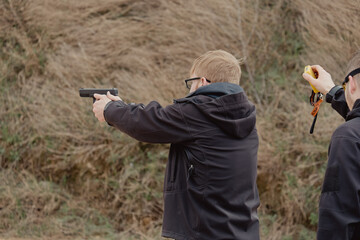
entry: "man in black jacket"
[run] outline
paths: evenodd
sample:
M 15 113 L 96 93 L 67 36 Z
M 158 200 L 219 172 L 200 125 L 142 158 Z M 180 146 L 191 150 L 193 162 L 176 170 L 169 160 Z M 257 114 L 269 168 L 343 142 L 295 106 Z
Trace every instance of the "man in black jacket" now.
M 319 205 L 319 219 L 317 235 L 318 240 L 356 240 L 360 239 L 360 50 L 354 56 L 348 65 L 347 71 L 348 75 L 346 76 L 342 86 L 335 86 L 330 75 L 320 66 L 312 66 L 313 70 L 318 73 L 318 79 L 314 79 L 309 74 L 304 74 L 303 77 L 322 93 L 326 95 L 326 101 L 330 103 L 335 110 L 344 118 L 346 122 L 339 126 L 333 134 L 329 148 L 328 155 L 328 162 Z
M 238 60 L 233 55 L 221 50 L 207 52 L 195 60 L 190 72 L 190 78 L 185 81 L 190 92 L 185 98 L 174 100 L 173 104 L 163 108 L 158 102 L 154 101 L 145 106 L 141 104 L 125 104 L 120 98 L 109 95 L 96 95 L 97 100 L 94 104 L 93 110 L 99 121 L 104 121 L 137 140 L 152 143 L 171 143 L 164 181 L 164 210 L 162 236 L 179 240 L 192 239 L 232 239 L 255 240 L 259 239 L 259 226 L 257 212 L 259 200 L 256 182 L 258 142 L 257 131 L 255 127 L 256 117 L 255 107 L 248 99 L 244 91 L 239 85 L 241 72 Z

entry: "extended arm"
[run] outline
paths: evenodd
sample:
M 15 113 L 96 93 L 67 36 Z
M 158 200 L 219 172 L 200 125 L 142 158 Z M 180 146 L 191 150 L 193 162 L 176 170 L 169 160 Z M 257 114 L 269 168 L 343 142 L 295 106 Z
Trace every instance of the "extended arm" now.
M 163 108 L 159 103 L 154 101 L 145 106 L 141 104 L 127 104 L 122 101 L 114 101 L 109 103 L 108 104 L 104 112 L 105 120 L 111 125 L 132 137 L 140 141 L 155 143 L 175 143 L 189 140 L 191 136 L 185 122 L 179 105 L 174 104 Z

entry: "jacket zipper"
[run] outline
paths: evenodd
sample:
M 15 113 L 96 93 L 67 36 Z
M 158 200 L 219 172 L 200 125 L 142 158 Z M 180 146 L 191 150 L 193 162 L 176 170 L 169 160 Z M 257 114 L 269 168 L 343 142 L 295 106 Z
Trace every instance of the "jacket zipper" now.
M 192 164 L 191 164 L 188 170 L 188 173 L 187 180 L 189 180 L 190 176 L 193 174 L 194 168 Z
M 188 181 L 194 172 L 195 169 L 193 164 L 191 164 L 191 153 L 185 148 L 184 150 L 186 154 L 188 164 L 190 164 L 189 168 L 187 170 L 187 181 Z

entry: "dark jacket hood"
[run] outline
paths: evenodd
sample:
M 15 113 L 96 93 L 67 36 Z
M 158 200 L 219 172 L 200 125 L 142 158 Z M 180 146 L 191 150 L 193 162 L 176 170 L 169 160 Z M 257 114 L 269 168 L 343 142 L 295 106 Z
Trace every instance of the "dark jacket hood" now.
M 191 93 L 184 98 L 176 100 L 174 101 L 179 103 L 184 102 L 192 103 L 213 122 L 229 135 L 239 138 L 243 138 L 249 135 L 255 127 L 256 121 L 256 112 L 254 104 L 249 101 L 242 87 L 238 85 L 230 83 L 213 83 L 209 85 L 201 87 L 194 92 Z
M 346 121 L 348 121 L 354 118 L 359 117 L 360 117 L 360 99 L 357 99 L 354 104 L 353 109 L 349 112 L 348 113 L 346 117 Z

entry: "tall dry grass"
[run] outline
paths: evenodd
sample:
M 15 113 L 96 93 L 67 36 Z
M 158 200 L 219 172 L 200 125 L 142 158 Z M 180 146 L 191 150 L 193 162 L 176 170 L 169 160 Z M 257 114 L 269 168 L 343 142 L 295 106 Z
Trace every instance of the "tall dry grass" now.
M 129 239 L 158 239 L 161 225 L 162 207 L 162 181 L 168 146 L 156 146 L 137 142 L 104 124 L 97 123 L 91 111 L 91 99 L 79 99 L 78 89 L 82 87 L 117 87 L 122 98 L 129 102 L 148 102 L 155 99 L 165 105 L 187 93 L 182 80 L 186 78 L 194 58 L 209 50 L 224 49 L 244 60 L 241 84 L 257 106 L 260 141 L 258 180 L 261 201 L 260 214 L 262 239 L 313 239 L 317 223 L 317 203 L 326 163 L 327 146 L 332 132 L 342 120 L 324 103 L 320 112 L 314 135 L 308 133 L 312 121 L 307 97 L 310 89 L 301 77 L 303 65 L 319 63 L 330 71 L 336 83 L 340 83 L 348 59 L 359 46 L 360 34 L 357 30 L 359 1 L 342 0 L 337 2 L 300 0 L 291 1 L 247 0 L 202 0 L 172 1 L 117 0 L 59 1 L 37 0 L 30 1 L 2 0 L 0 4 L 0 162 L 3 180 L 0 186 L 7 189 L 0 198 L 0 203 L 33 200 L 20 206 L 25 215 L 17 215 L 15 205 L 2 205 L 0 225 L 0 235 L 7 237 L 24 236 L 21 226 L 29 225 L 39 229 L 33 236 L 52 237 L 51 233 L 41 229 L 42 222 L 33 221 L 37 215 L 33 210 L 40 201 L 42 206 L 52 206 L 54 196 L 59 199 L 58 207 L 49 212 L 39 211 L 54 221 L 69 219 L 60 209 L 70 206 L 73 211 L 80 211 L 74 222 L 78 230 L 67 235 L 59 224 L 54 227 L 57 237 L 101 237 Z M 32 174 L 24 180 L 13 180 L 22 183 L 11 187 L 29 195 L 14 194 L 6 186 L 10 183 L 4 179 L 17 179 L 22 170 Z M 48 188 L 33 191 L 28 182 L 39 184 L 44 181 L 56 184 L 57 193 L 48 196 Z M 94 210 L 111 225 L 90 220 Z M 96 232 L 98 227 L 107 231 Z

